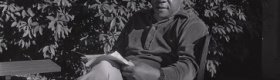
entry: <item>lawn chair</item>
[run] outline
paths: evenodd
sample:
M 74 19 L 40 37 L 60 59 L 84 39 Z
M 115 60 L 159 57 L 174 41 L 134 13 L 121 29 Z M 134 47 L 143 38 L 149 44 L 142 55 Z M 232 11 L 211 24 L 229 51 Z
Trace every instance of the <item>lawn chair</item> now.
M 209 43 L 210 43 L 211 35 L 207 35 L 203 38 L 201 38 L 206 40 L 200 40 L 203 41 L 203 42 L 199 42 L 197 46 L 195 46 L 196 50 L 195 48 L 195 52 L 198 52 L 194 54 L 196 54 L 196 60 L 199 65 L 199 69 L 195 80 L 204 80 L 205 69 L 206 67 L 206 63 L 207 59 L 206 61 L 208 51 Z M 204 42 L 205 43 L 202 45 L 201 44 Z

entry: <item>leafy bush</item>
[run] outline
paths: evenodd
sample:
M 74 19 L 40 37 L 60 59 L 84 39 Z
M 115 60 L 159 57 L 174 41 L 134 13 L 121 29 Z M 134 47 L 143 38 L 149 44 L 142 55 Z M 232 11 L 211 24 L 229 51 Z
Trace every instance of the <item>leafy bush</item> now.
M 81 62 L 80 57 L 84 54 L 101 54 L 110 52 L 118 36 L 126 23 L 133 13 L 141 9 L 151 8 L 151 4 L 146 0 L 8 0 L 4 1 L 0 1 L 0 10 L 2 11 L 0 21 L 0 61 L 32 60 L 48 58 L 51 59 L 57 63 L 62 67 L 62 71 L 58 73 L 44 74 L 43 75 L 49 78 L 61 79 L 65 80 L 72 79 L 84 74 L 86 70 L 83 63 Z M 250 3 L 260 3 L 260 0 L 254 1 L 256 0 L 185 0 L 185 9 L 193 9 L 207 25 L 212 36 L 210 49 L 209 53 L 211 57 L 208 57 L 207 69 L 212 73 L 212 76 L 217 72 L 216 67 L 220 64 L 219 59 L 225 51 L 225 46 L 224 44 L 229 42 L 233 39 L 236 39 L 245 32 L 250 32 L 254 35 L 259 32 L 256 28 L 255 22 L 261 19 L 251 19 L 260 15 L 249 12 L 252 8 Z M 253 6 L 259 6 L 258 4 Z
M 2 12 L 0 22 L 1 26 L 0 27 L 0 35 L 1 45 L 0 49 L 1 55 L 1 61 L 31 60 L 49 58 L 59 64 L 62 68 L 62 74 L 57 73 L 52 77 L 68 79 L 73 79 L 78 76 L 82 74 L 81 72 L 83 69 L 81 61 L 79 60 L 81 55 L 71 51 L 75 46 L 78 42 L 77 38 L 71 33 L 73 28 L 75 27 L 71 24 L 74 19 L 75 15 L 74 11 L 78 10 L 75 7 L 77 1 L 71 0 L 8 0 L 2 2 L 1 7 Z
M 243 40 L 245 40 L 244 37 L 256 37 L 260 37 L 261 31 L 262 13 L 262 8 L 261 4 L 262 4 L 261 0 L 190 0 L 192 1 L 188 2 L 195 9 L 199 15 L 199 16 L 206 24 L 208 26 L 210 35 L 212 35 L 211 41 L 209 49 L 207 64 L 207 72 L 208 70 L 213 78 L 215 73 L 217 73 L 217 68 L 220 64 L 221 58 L 225 53 L 236 52 L 240 52 L 238 53 L 232 53 L 235 54 L 239 54 L 239 56 L 234 57 L 237 58 L 244 59 L 244 56 L 248 55 L 246 48 L 244 47 L 245 45 Z M 238 44 L 232 44 L 231 41 L 239 41 Z M 243 49 L 239 48 L 243 46 Z M 227 44 L 231 43 L 231 45 Z

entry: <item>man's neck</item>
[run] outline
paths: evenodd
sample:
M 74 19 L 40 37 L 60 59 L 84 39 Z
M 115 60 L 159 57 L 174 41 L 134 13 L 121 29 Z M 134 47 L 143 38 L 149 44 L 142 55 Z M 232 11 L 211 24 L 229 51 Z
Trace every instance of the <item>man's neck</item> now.
M 165 18 L 161 18 L 154 14 L 153 13 L 153 17 L 158 21 L 160 21 L 164 19 Z

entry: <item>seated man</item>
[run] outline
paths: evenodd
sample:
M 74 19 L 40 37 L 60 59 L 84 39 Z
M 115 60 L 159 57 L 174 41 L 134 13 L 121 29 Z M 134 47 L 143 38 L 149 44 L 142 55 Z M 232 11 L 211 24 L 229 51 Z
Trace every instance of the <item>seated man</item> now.
M 151 0 L 152 5 L 152 9 L 138 11 L 132 16 L 126 25 L 115 44 L 114 49 L 120 53 L 125 59 L 132 61 L 135 66 L 120 66 L 120 64 L 110 61 L 101 61 L 92 68 L 91 72 L 80 78 L 80 80 L 140 80 L 194 80 L 198 67 L 195 61 L 194 53 L 193 48 L 195 42 L 207 34 L 207 28 L 201 19 L 191 10 L 186 10 L 182 9 L 183 0 Z

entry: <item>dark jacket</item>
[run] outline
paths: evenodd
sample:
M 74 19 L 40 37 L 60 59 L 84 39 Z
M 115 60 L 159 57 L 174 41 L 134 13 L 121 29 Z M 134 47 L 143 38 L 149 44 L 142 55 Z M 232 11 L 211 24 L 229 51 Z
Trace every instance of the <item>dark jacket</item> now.
M 184 80 L 182 79 L 192 80 L 195 76 L 196 72 L 198 68 L 197 64 L 194 59 L 195 59 L 193 48 L 194 46 L 194 42 L 206 35 L 208 30 L 206 26 L 200 18 L 191 10 L 181 10 L 173 17 L 159 21 L 156 20 L 153 16 L 153 9 L 143 10 L 137 12 L 131 17 L 126 25 L 122 31 L 114 47 L 117 51 L 121 53 L 125 58 L 130 60 L 143 62 L 156 68 L 161 68 L 163 71 L 165 76 L 165 80 Z

